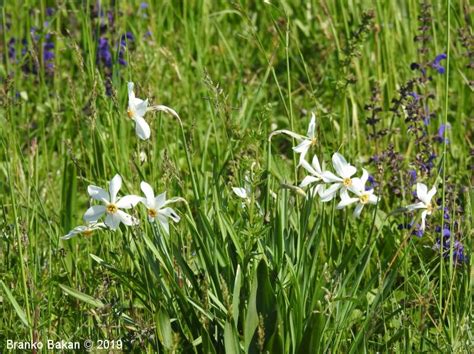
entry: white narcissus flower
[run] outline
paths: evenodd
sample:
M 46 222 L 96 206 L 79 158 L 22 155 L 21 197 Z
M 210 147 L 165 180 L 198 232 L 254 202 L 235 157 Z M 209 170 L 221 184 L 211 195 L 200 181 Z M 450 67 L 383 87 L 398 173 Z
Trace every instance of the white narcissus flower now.
M 338 190 L 341 189 L 341 194 L 347 191 L 348 188 L 352 185 L 353 181 L 352 176 L 357 172 L 356 168 L 348 163 L 342 155 L 337 152 L 333 154 L 332 159 L 333 166 L 337 174 L 336 175 L 329 171 L 324 171 L 321 176 L 324 182 L 331 184 L 326 190 L 320 192 L 321 201 L 326 202 L 332 200 L 335 196 Z
M 117 199 L 117 195 L 122 185 L 122 178 L 117 173 L 109 183 L 109 190 L 108 192 L 101 188 L 93 185 L 88 185 L 88 193 L 94 200 L 102 201 L 105 205 L 93 205 L 84 213 L 84 221 L 91 223 L 96 222 L 105 214 L 107 215 L 105 219 L 105 224 L 113 230 L 116 230 L 119 226 L 121 222 L 128 226 L 135 225 L 139 223 L 137 219 L 119 209 L 130 209 L 140 202 L 141 198 L 135 195 L 128 195 L 121 198 Z
M 105 224 L 101 222 L 102 223 L 91 223 L 87 225 L 84 225 L 78 226 L 74 228 L 66 235 L 61 237 L 62 240 L 67 240 L 78 235 L 90 236 L 95 230 L 106 228 Z
M 299 164 L 300 166 L 305 159 L 305 156 L 311 147 L 316 145 L 317 141 L 316 136 L 316 118 L 313 112 L 311 118 L 308 128 L 306 136 L 301 135 L 288 130 L 277 130 L 271 133 L 270 138 L 275 135 L 283 133 L 288 135 L 298 140 L 299 144 L 295 147 L 292 147 L 294 151 L 300 154 Z
M 356 207 L 353 213 L 354 217 L 359 217 L 363 208 L 367 204 L 377 204 L 379 198 L 373 194 L 375 190 L 371 189 L 366 191 L 365 189 L 365 185 L 368 179 L 368 175 L 367 171 L 363 168 L 363 173 L 361 178 L 353 178 L 350 186 L 348 186 L 348 190 L 355 194 L 357 197 L 350 197 L 347 191 L 344 191 L 341 195 L 341 200 L 337 206 L 337 209 L 341 209 L 345 207 L 354 203 L 357 203 Z
M 304 188 L 311 184 L 318 182 L 322 180 L 322 170 L 318 158 L 315 154 L 313 157 L 312 164 L 310 164 L 305 160 L 301 160 L 301 165 L 304 169 L 310 173 L 310 175 L 306 176 L 300 184 L 299 187 Z M 320 192 L 323 187 L 322 183 L 311 188 L 311 195 L 314 196 Z
M 135 127 L 136 133 L 139 138 L 143 140 L 149 139 L 150 135 L 150 127 L 143 117 L 147 111 L 148 105 L 148 100 L 143 100 L 135 97 L 134 90 L 134 83 L 129 81 L 128 86 L 128 94 L 129 100 L 127 114 L 128 112 L 128 117 L 135 121 L 136 126 Z
M 246 171 L 244 178 L 244 187 L 232 187 L 233 192 L 239 197 L 248 201 L 249 201 L 252 193 L 252 187 L 249 173 L 247 172 Z
M 243 199 L 249 199 L 249 197 L 250 191 L 248 191 L 244 188 L 240 187 L 232 187 L 233 192 L 238 196 Z
M 150 185 L 146 182 L 142 181 L 140 186 L 146 198 L 141 198 L 141 202 L 146 206 L 149 221 L 152 222 L 158 220 L 168 235 L 169 233 L 169 225 L 168 218 L 170 218 L 176 223 L 180 221 L 180 218 L 175 211 L 171 208 L 166 206 L 172 203 L 179 201 L 185 201 L 184 199 L 178 197 L 167 200 L 166 197 L 166 192 L 164 192 L 155 197 L 154 191 Z
M 431 215 L 435 208 L 435 207 L 431 200 L 436 193 L 436 188 L 434 185 L 429 192 L 426 185 L 422 183 L 417 183 L 417 192 L 416 190 L 417 197 L 420 201 L 420 202 L 406 206 L 409 211 L 413 211 L 419 209 L 424 209 L 420 216 L 422 221 L 420 230 L 425 230 L 425 220 L 427 215 Z

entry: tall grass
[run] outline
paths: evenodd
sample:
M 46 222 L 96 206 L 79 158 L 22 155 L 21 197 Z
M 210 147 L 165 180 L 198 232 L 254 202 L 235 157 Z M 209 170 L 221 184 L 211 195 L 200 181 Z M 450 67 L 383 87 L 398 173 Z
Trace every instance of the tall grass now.
M 471 352 L 473 345 L 472 261 L 456 262 L 452 245 L 447 258 L 432 248 L 439 236 L 433 225 L 444 226 L 443 211 L 432 215 L 430 231 L 418 238 L 398 225 L 411 221 L 399 208 L 413 202 L 410 193 L 397 195 L 388 183 L 409 170 L 419 148 L 407 131 L 409 124 L 390 110 L 401 86 L 415 75 L 409 65 L 422 59 L 413 38 L 419 33 L 420 4 L 416 1 L 330 1 L 212 2 L 199 0 L 190 2 L 159 1 L 142 8 L 139 2 L 73 2 L 37 1 L 21 7 L 9 2 L 2 5 L 0 151 L 1 236 L 0 241 L 0 349 L 9 338 L 17 341 L 122 339 L 125 349 L 150 352 L 267 352 L 271 353 L 366 352 Z M 441 123 L 448 124 L 447 141 L 434 146 L 438 154 L 433 174 L 417 177 L 429 185 L 439 183 L 442 208 L 448 205 L 449 184 L 460 190 L 455 205 L 462 213 L 450 209 L 453 234 L 461 235 L 466 256 L 472 249 L 471 193 L 472 133 L 472 71 L 458 32 L 464 28 L 472 43 L 472 18 L 468 1 L 434 1 L 432 5 L 427 58 L 447 52 L 446 73 L 433 76 L 420 90 L 435 93 L 428 106 L 435 114 L 427 128 L 435 136 Z M 318 116 L 318 146 L 310 152 L 328 163 L 333 152 L 340 151 L 357 166 L 378 173 L 369 157 L 387 150 L 389 145 L 404 155 L 401 171 L 385 170 L 380 184 L 381 202 L 355 219 L 349 210 L 336 210 L 336 202 L 324 203 L 295 187 L 305 175 L 292 148 L 296 142 L 282 135 L 267 139 L 276 128 L 305 133 L 311 110 Z M 118 172 L 124 179 L 123 193 L 138 194 L 142 179 L 169 196 L 182 196 L 188 202 L 174 206 L 181 218 L 168 235 L 156 224 L 149 224 L 140 208 L 133 211 L 142 224 L 64 241 L 59 238 L 81 222 L 88 205 L 87 185 L 104 186 Z M 164 113 L 147 113 L 152 130 L 151 140 L 139 141 L 127 113 L 127 81 L 135 81 L 137 96 L 175 108 L 183 123 Z M 375 142 L 366 120 L 374 86 L 380 86 L 381 127 L 389 132 Z M 99 59 L 98 37 L 108 37 L 113 65 L 107 68 Z M 126 66 L 119 64 L 119 37 L 128 31 L 135 35 L 123 51 Z M 250 182 L 250 199 L 240 200 L 231 190 Z M 47 41 L 54 42 L 54 60 L 46 59 Z

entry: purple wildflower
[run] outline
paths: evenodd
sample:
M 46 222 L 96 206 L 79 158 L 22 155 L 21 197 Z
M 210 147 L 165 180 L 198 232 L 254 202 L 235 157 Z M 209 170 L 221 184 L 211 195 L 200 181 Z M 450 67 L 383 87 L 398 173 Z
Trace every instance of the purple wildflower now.
M 52 7 L 47 7 L 46 10 L 46 16 L 50 17 L 54 15 L 55 9 Z
M 458 264 L 467 261 L 468 257 L 464 253 L 464 247 L 460 241 L 455 240 L 453 246 L 453 263 Z M 451 242 L 451 236 L 444 236 L 443 239 L 442 249 L 443 247 L 442 253 L 444 258 L 450 258 Z M 436 251 L 441 249 L 441 238 L 438 238 L 437 241 L 433 247 Z
M 43 44 L 43 58 L 45 65 L 46 72 L 51 75 L 54 73 L 54 58 L 55 56 L 53 51 L 55 46 L 50 35 L 51 34 L 46 34 L 45 37 L 45 41 Z
M 421 100 L 419 99 L 422 97 L 415 92 L 411 92 L 407 94 L 412 97 L 413 97 L 415 101 Z
M 451 129 L 450 128 L 449 122 L 447 125 L 441 124 L 441 125 L 438 130 L 437 136 L 435 137 L 435 141 L 441 143 L 445 142 L 447 145 L 449 142 L 450 141 L 446 138 L 445 137 L 445 133 L 447 129 Z
M 140 5 L 140 9 L 144 10 L 148 8 L 148 3 L 144 2 L 143 1 Z
M 378 184 L 372 175 L 369 175 L 367 182 L 370 184 L 365 187 L 366 192 L 367 191 L 373 189 L 377 186 L 378 186 Z
M 416 182 L 417 178 L 417 174 L 416 170 L 412 169 L 414 170 L 409 170 L 408 173 L 410 177 L 410 181 L 413 185 Z
M 98 63 L 102 63 L 105 67 L 111 68 L 113 64 L 112 61 L 112 56 L 107 38 L 101 37 L 99 40 L 97 57 L 97 61 Z
M 431 67 L 436 70 L 437 70 L 438 73 L 443 74 L 445 73 L 445 68 L 440 64 L 441 60 L 445 60 L 447 57 L 447 55 L 443 53 L 438 55 L 437 55 L 431 64 Z

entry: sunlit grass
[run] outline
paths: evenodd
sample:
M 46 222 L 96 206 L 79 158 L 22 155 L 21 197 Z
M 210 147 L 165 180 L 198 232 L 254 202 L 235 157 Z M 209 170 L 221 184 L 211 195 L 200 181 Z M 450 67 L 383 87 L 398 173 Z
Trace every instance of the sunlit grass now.
M 471 192 L 472 138 L 472 57 L 466 56 L 465 37 L 473 43 L 468 1 L 432 3 L 425 54 L 413 39 L 420 34 L 420 3 L 409 0 L 402 2 L 387 1 L 229 2 L 132 2 L 74 4 L 39 2 L 27 9 L 7 2 L 1 13 L 0 197 L 1 201 L 0 274 L 0 349 L 10 339 L 21 341 L 122 339 L 124 348 L 141 351 L 310 353 L 327 352 L 470 352 L 473 343 L 471 258 L 457 263 L 454 245 L 444 255 L 434 247 L 445 224 L 469 257 L 472 249 Z M 105 186 L 117 173 L 123 178 L 121 195 L 143 195 L 139 183 L 146 181 L 158 192 L 182 202 L 171 205 L 181 219 L 166 232 L 159 222 L 149 223 L 146 207 L 128 209 L 141 225 L 100 230 L 66 240 L 59 239 L 83 222 L 83 214 L 93 203 L 87 192 L 88 185 Z M 315 137 L 306 158 L 310 163 L 316 153 L 324 170 L 333 170 L 330 157 L 337 151 L 358 169 L 357 178 L 364 167 L 375 179 L 378 204 L 365 206 L 359 219 L 352 216 L 353 206 L 338 211 L 339 198 L 323 203 L 306 188 L 297 187 L 309 172 L 299 166 L 298 135 L 270 134 L 281 129 L 305 136 L 312 111 L 316 117 Z M 425 96 L 431 118 L 425 129 L 429 137 L 420 144 L 410 131 L 410 98 L 401 103 L 399 113 L 392 109 L 408 81 L 421 75 L 410 64 L 432 61 L 443 52 L 444 74 L 429 67 L 431 80 L 417 83 L 411 90 Z M 422 219 L 402 208 L 415 202 L 410 171 L 417 170 L 417 181 L 437 187 L 440 210 L 427 217 L 427 231 L 419 238 L 412 234 Z M 150 127 L 150 140 L 137 138 L 134 121 L 129 118 L 127 82 L 134 81 L 137 98 L 148 98 L 151 106 L 166 105 L 175 111 L 152 110 L 144 116 Z M 429 173 L 422 172 L 425 148 L 435 153 Z M 377 117 L 378 139 L 367 119 Z M 373 157 L 385 154 L 385 162 L 378 165 Z M 440 125 L 450 123 L 444 134 L 439 134 Z

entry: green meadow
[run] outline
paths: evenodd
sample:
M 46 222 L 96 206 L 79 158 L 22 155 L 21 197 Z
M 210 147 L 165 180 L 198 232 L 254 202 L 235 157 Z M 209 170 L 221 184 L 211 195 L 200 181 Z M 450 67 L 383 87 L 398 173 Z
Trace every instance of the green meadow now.
M 471 353 L 474 347 L 472 240 L 472 212 L 474 47 L 472 5 L 469 1 L 310 0 L 230 1 L 4 1 L 0 3 L 0 352 L 63 351 L 77 342 L 76 351 L 172 353 Z

